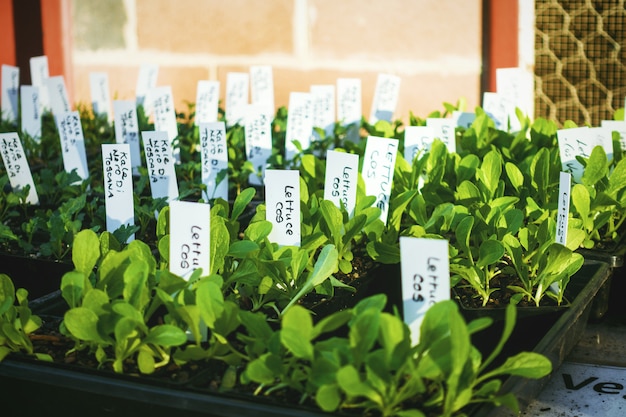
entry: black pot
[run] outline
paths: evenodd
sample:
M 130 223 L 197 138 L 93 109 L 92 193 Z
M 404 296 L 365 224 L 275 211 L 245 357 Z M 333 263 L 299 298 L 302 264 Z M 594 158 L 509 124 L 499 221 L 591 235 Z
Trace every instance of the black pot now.
M 579 249 L 578 251 L 587 259 L 600 261 L 608 263 L 612 270 L 611 276 L 599 291 L 592 308 L 590 315 L 590 319 L 594 321 L 600 321 L 609 311 L 613 316 L 621 317 L 626 324 L 626 305 L 623 301 L 622 296 L 626 290 L 626 271 L 624 265 L 624 259 L 626 255 L 626 243 L 613 244 L 601 249 Z
M 523 351 L 532 351 L 543 355 L 552 361 L 553 375 L 569 353 L 582 337 L 593 306 L 594 299 L 611 274 L 612 268 L 605 262 L 586 260 L 581 269 L 572 277 L 566 294 L 572 301 L 566 309 L 551 312 L 547 311 L 545 315 L 529 315 L 518 320 L 512 335 L 493 365 L 497 366 L 507 357 Z M 543 378 L 532 380 L 513 376 L 505 379 L 502 388 L 501 393 L 513 393 L 518 400 L 520 409 L 524 410 L 539 394 L 551 378 L 551 374 Z M 502 330 L 502 322 L 476 334 L 472 341 L 477 344 L 483 355 L 489 354 L 493 345 L 499 338 Z M 515 416 L 508 408 L 485 405 L 476 408 L 469 414 L 473 417 L 490 417 Z M 491 339 L 491 346 L 485 341 Z
M 9 276 L 12 280 L 16 288 L 25 288 L 29 293 L 29 300 L 41 297 L 54 291 L 59 289 L 62 276 L 66 273 L 74 269 L 73 265 L 69 263 L 59 261 L 22 256 L 13 255 L 0 253 L 0 272 Z

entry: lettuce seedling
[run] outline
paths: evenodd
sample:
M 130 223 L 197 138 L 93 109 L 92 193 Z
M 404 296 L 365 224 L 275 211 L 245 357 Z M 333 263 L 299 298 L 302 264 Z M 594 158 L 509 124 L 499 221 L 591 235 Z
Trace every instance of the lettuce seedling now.
M 14 285 L 10 277 L 5 274 L 0 274 L 0 362 L 9 354 L 13 352 L 22 352 L 42 360 L 51 360 L 49 355 L 35 352 L 31 341 L 29 335 L 41 326 L 42 321 L 39 316 L 33 315 L 28 305 L 28 290 L 21 288 L 15 289 Z

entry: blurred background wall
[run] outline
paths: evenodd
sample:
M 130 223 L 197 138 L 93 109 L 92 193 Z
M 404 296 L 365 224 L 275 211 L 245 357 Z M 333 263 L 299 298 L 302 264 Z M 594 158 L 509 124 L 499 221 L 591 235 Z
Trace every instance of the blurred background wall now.
M 159 64 L 158 85 L 172 85 L 174 98 L 181 109 L 184 101 L 195 101 L 197 81 L 203 79 L 219 80 L 223 98 L 227 72 L 248 71 L 250 65 L 269 65 L 273 67 L 276 106 L 287 105 L 290 91 L 309 91 L 310 84 L 335 84 L 337 77 L 356 77 L 362 80 L 363 113 L 368 115 L 378 72 L 390 73 L 401 77 L 401 89 L 396 117 L 406 119 L 410 110 L 419 115 L 442 108 L 442 101 L 454 102 L 465 96 L 471 109 L 480 103 L 482 0 L 227 0 L 73 0 L 71 7 L 73 38 L 74 99 L 78 101 L 89 101 L 89 71 L 105 71 L 109 74 L 112 93 L 120 98 L 133 98 L 139 66 L 143 63 Z
M 1 63 L 20 66 L 22 84 L 29 84 L 28 59 L 32 56 L 47 54 L 50 64 L 50 75 L 64 75 L 72 98 L 77 103 L 89 103 L 89 72 L 108 72 L 112 96 L 119 99 L 134 98 L 139 66 L 146 63 L 159 65 L 158 85 L 171 85 L 177 108 L 184 109 L 185 103 L 195 101 L 197 80 L 220 80 L 223 100 L 227 73 L 231 71 L 247 71 L 251 65 L 270 65 L 274 68 L 275 106 L 288 105 L 289 92 L 308 91 L 311 84 L 334 84 L 339 77 L 356 77 L 362 80 L 364 115 L 369 114 L 377 73 L 390 73 L 401 77 L 400 97 L 395 117 L 407 120 L 409 111 L 423 117 L 433 110 L 441 110 L 443 102 L 455 102 L 462 97 L 467 100 L 469 110 L 480 104 L 481 91 L 489 89 L 485 27 L 502 26 L 515 36 L 501 34 L 496 38 L 505 43 L 503 51 L 513 55 L 508 66 L 517 66 L 517 0 L 218 0 L 0 0 L 0 11 L 8 23 L 1 30 L 6 46 L 0 54 Z M 502 16 L 489 20 L 488 10 Z M 5 17 L 14 14 L 13 23 Z M 11 30 L 16 41 L 11 43 Z

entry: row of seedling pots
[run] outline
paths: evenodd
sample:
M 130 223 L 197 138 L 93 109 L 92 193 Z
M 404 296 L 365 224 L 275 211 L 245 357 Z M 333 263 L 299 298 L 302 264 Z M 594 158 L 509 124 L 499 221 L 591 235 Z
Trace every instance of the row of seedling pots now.
M 101 168 L 93 170 L 89 180 L 77 184 L 71 173 L 55 174 L 52 189 L 65 189 L 51 207 L 38 209 L 24 204 L 24 196 L 3 186 L 1 246 L 34 257 L 49 257 L 61 262 L 68 270 L 55 279 L 58 296 L 53 307 L 28 302 L 27 294 L 5 274 L 2 278 L 0 353 L 6 356 L 57 362 L 54 354 L 40 352 L 43 324 L 57 320 L 56 336 L 77 363 L 86 357 L 108 376 L 94 376 L 104 388 L 113 375 L 137 374 L 159 386 L 155 379 L 167 379 L 168 371 L 191 373 L 190 379 L 178 385 L 179 407 L 190 413 L 220 415 L 233 409 L 215 407 L 231 394 L 244 410 L 284 416 L 292 406 L 301 414 L 327 412 L 392 416 L 453 415 L 474 410 L 479 403 L 516 408 L 516 396 L 524 402 L 530 397 L 513 387 L 511 376 L 539 381 L 531 390 L 534 394 L 563 357 L 553 351 L 570 349 L 576 336 L 559 339 L 566 331 L 582 332 L 594 297 L 613 271 L 607 263 L 586 261 L 580 250 L 618 239 L 624 212 L 621 204 L 626 166 L 617 154 L 610 162 L 601 147 L 593 150 L 580 184 L 573 185 L 566 245 L 556 243 L 559 174 L 561 170 L 555 125 L 547 120 L 522 121 L 523 130 L 515 134 L 498 130 L 479 107 L 473 125 L 456 130 L 456 153 L 437 139 L 411 161 L 397 156 L 387 222 L 381 220 L 375 196 L 367 196 L 360 178 L 354 214 L 323 199 L 324 150 L 331 146 L 362 155 L 368 135 L 398 139 L 402 150 L 403 125 L 380 122 L 372 126 L 363 121 L 361 143 L 343 140 L 339 124 L 336 136 L 286 162 L 278 150 L 274 151 L 274 168 L 296 168 L 301 172 L 301 246 L 281 246 L 269 240 L 272 223 L 265 219 L 266 208 L 259 190 L 245 184 L 251 169 L 244 166 L 243 131 L 239 125 L 229 129 L 229 178 L 243 179 L 232 186 L 232 201 L 211 200 L 211 267 L 184 279 L 169 271 L 169 206 L 163 201 L 154 201 L 140 184 L 135 209 L 146 216 L 134 241 L 126 243 L 129 231 L 105 231 L 101 196 Z M 436 303 L 424 316 L 417 344 L 411 343 L 410 330 L 402 320 L 402 301 L 399 240 L 403 237 L 447 240 L 453 300 Z M 187 118 L 179 140 L 185 197 L 197 198 L 199 165 L 194 148 L 198 133 Z M 532 324 L 536 342 L 509 350 L 505 342 L 531 313 L 522 313 L 523 305 L 535 311 L 547 307 L 555 325 L 548 330 Z M 49 376 L 17 378 L 10 365 L 0 364 L 0 371 L 15 378 L 15 388 L 48 380 Z M 274 123 L 275 144 L 282 139 L 281 116 Z M 124 397 L 136 406 L 149 407 L 149 401 Z M 489 344 L 478 343 L 493 322 Z M 81 393 L 85 387 L 68 383 L 67 390 Z M 498 310 L 495 320 L 480 312 Z M 271 398 L 270 402 L 255 403 L 252 398 Z M 98 125 L 85 115 L 84 125 Z M 34 146 L 29 155 L 44 154 Z M 36 295 L 37 283 L 26 289 Z M 51 177 L 44 167 L 40 179 Z M 460 300 L 473 302 L 459 309 Z M 541 352 L 530 352 L 543 343 Z

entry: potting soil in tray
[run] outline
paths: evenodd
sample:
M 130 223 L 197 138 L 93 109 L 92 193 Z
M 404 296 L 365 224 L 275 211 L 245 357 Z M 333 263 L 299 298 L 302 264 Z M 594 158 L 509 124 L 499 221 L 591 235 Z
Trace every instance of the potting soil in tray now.
M 505 346 L 501 355 L 494 362 L 494 366 L 503 361 L 507 356 L 511 356 L 521 351 L 531 351 L 544 355 L 552 361 L 553 373 L 539 380 L 531 380 L 519 377 L 510 377 L 504 380 L 501 392 L 513 393 L 519 401 L 520 409 L 524 410 L 532 400 L 534 400 L 558 369 L 566 357 L 583 335 L 591 311 L 594 298 L 611 274 L 611 268 L 607 263 L 596 261 L 586 261 L 581 270 L 572 277 L 568 287 L 572 301 L 569 307 L 562 312 L 552 313 L 545 316 L 529 316 L 527 321 L 523 319 L 517 322 L 510 339 Z M 490 405 L 477 407 L 471 414 L 472 417 L 489 417 L 512 416 L 512 412 L 504 407 L 494 407 Z M 487 343 L 487 337 L 484 331 L 477 334 L 473 341 L 478 344 L 484 355 L 490 353 L 490 349 L 502 333 L 496 330 L 491 343 Z M 491 326 L 486 332 L 493 332 L 499 326 Z
M 63 262 L 20 256 L 5 254 L 0 254 L 0 272 L 9 276 L 12 280 L 16 288 L 23 288 L 29 291 L 29 299 L 33 299 L 41 297 L 58 289 L 63 275 L 74 268 L 72 264 Z

